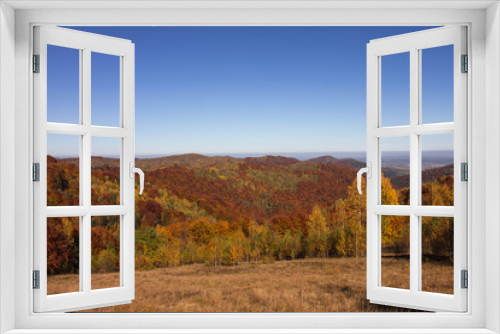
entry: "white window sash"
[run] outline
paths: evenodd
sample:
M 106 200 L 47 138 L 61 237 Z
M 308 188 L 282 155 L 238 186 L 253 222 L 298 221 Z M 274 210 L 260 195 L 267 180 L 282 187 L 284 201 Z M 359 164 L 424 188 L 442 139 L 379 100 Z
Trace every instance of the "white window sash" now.
M 134 258 L 135 208 L 134 180 L 129 177 L 129 162 L 134 162 L 134 45 L 130 41 L 62 28 L 39 26 L 34 28 L 34 54 L 40 55 L 40 73 L 34 73 L 34 162 L 40 163 L 40 182 L 34 182 L 34 270 L 40 270 L 40 288 L 33 290 L 35 312 L 71 311 L 125 303 L 129 303 L 134 297 L 134 284 L 135 262 Z M 53 45 L 80 50 L 80 124 L 47 123 L 47 45 Z M 80 224 L 79 257 L 79 275 L 80 287 L 78 292 L 51 295 L 47 295 L 47 217 L 79 217 Z M 80 206 L 47 206 L 47 133 L 79 135 L 80 139 L 79 158 Z M 91 52 L 96 52 L 120 56 L 120 128 L 91 126 Z M 120 287 L 92 290 L 91 285 L 91 216 L 120 215 Z M 91 206 L 91 136 L 115 137 L 120 139 L 120 205 Z
M 370 41 L 367 47 L 367 160 L 372 166 L 372 177 L 367 179 L 367 298 L 373 303 L 426 310 L 454 311 L 465 312 L 467 308 L 467 290 L 461 288 L 461 270 L 467 270 L 467 182 L 461 182 L 460 166 L 462 162 L 467 162 L 467 74 L 461 73 L 461 55 L 466 53 L 466 27 L 453 26 L 433 29 Z M 421 124 L 421 50 L 446 45 L 454 45 L 454 123 Z M 421 290 L 422 263 L 421 254 L 421 237 L 420 219 L 424 216 L 454 217 L 454 295 L 426 292 Z M 454 133 L 454 207 L 422 206 L 420 202 L 422 189 L 421 174 L 421 148 L 420 135 L 439 134 Z M 382 128 L 381 121 L 381 56 L 410 52 L 410 126 Z M 381 286 L 382 259 L 381 248 L 381 215 L 402 215 L 410 217 L 410 289 L 406 290 Z M 408 136 L 410 140 L 410 205 L 399 206 L 381 205 L 381 137 Z

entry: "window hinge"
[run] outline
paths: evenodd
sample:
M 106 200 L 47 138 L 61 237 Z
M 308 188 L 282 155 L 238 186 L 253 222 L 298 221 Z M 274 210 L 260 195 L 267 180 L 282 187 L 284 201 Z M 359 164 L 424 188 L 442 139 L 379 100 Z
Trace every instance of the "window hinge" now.
M 35 182 L 39 182 L 40 180 L 40 163 L 34 163 L 33 166 L 33 181 Z
M 40 55 L 36 54 L 34 54 L 33 57 L 33 73 L 40 73 Z
M 40 271 L 38 270 L 34 270 L 33 273 L 33 286 L 32 284 L 33 289 L 40 289 Z
M 467 289 L 468 287 L 468 271 L 466 270 L 461 270 L 461 288 L 463 289 Z
M 468 164 L 466 163 L 461 163 L 461 181 L 468 181 Z
M 468 73 L 468 55 L 462 54 L 461 57 L 461 73 Z

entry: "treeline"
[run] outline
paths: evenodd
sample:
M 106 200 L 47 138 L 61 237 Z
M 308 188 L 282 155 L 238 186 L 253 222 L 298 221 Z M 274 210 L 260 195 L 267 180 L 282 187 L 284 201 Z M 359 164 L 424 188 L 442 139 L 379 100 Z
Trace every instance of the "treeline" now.
M 159 224 L 154 227 L 142 227 L 136 234 L 136 268 L 140 270 L 176 266 L 195 263 L 205 263 L 209 265 L 236 265 L 243 262 L 268 263 L 280 260 L 304 258 L 354 257 L 366 255 L 366 190 L 359 196 L 355 181 L 348 188 L 347 198 L 337 200 L 331 209 L 316 205 L 304 223 L 297 219 L 278 218 L 262 224 L 252 221 L 241 219 L 237 222 L 218 221 L 212 222 L 205 218 L 190 220 L 164 225 Z M 453 260 L 453 229 L 452 218 L 423 218 L 423 234 L 426 238 L 423 245 L 424 252 L 432 258 Z M 383 253 L 388 256 L 409 256 L 409 218 L 401 216 L 383 216 L 381 220 L 382 243 Z M 382 198 L 384 203 L 391 205 L 398 205 L 398 192 L 392 187 L 389 179 L 382 177 Z
M 278 260 L 293 259 L 309 257 L 331 257 L 364 255 L 364 246 L 365 241 L 364 228 L 359 220 L 348 220 L 333 224 L 328 221 L 327 212 L 316 205 L 305 226 L 305 233 L 301 225 L 291 229 L 282 229 L 277 225 L 267 223 L 259 224 L 254 221 L 241 221 L 235 225 L 224 221 L 211 222 L 205 218 L 163 226 L 149 227 L 139 230 L 136 234 L 136 268 L 140 270 L 176 266 L 195 263 L 204 263 L 210 265 L 236 265 L 243 262 L 270 263 Z

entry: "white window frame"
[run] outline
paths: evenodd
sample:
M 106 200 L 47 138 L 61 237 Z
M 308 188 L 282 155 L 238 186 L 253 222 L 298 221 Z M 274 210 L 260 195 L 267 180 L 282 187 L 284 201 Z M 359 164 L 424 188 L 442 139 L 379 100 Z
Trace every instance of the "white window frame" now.
M 461 287 L 461 270 L 467 270 L 467 229 L 467 183 L 461 180 L 461 163 L 467 163 L 467 73 L 462 73 L 462 56 L 467 54 L 466 27 L 457 25 L 432 29 L 373 40 L 367 46 L 367 161 L 372 170 L 367 180 L 367 297 L 372 303 L 406 307 L 431 311 L 440 310 L 463 312 L 467 309 L 467 290 Z M 422 250 L 421 217 L 454 217 L 453 294 L 446 294 L 422 291 Z M 428 124 L 422 124 L 422 50 L 451 44 L 453 48 L 453 61 L 454 115 L 453 122 Z M 453 146 L 454 158 L 454 206 L 434 206 L 422 205 L 422 148 L 421 141 L 422 135 L 454 134 Z M 381 219 L 382 215 L 393 216 L 407 216 L 409 220 L 409 252 L 410 258 L 409 289 L 399 289 L 382 285 L 382 276 Z M 398 54 L 409 52 L 409 125 L 383 127 L 381 98 L 383 73 L 382 58 L 388 55 Z M 410 172 L 410 205 L 384 205 L 381 198 L 382 152 L 382 139 L 391 137 L 409 138 Z
M 39 181 L 33 184 L 34 217 L 33 221 L 34 239 L 34 269 L 39 271 L 39 289 L 34 289 L 34 312 L 70 311 L 128 303 L 134 298 L 135 281 L 135 189 L 133 168 L 135 161 L 134 75 L 134 44 L 127 40 L 115 38 L 58 27 L 36 26 L 34 30 L 34 54 L 39 55 L 39 73 L 33 76 L 34 90 L 34 162 L 39 164 Z M 80 62 L 80 117 L 79 124 L 70 124 L 47 122 L 47 45 L 53 45 L 78 50 Z M 79 257 L 79 292 L 47 295 L 47 221 L 48 217 L 75 217 L 79 219 L 80 228 Z M 79 196 L 80 202 L 78 206 L 47 206 L 47 134 L 59 134 L 79 136 Z M 120 283 L 119 287 L 91 290 L 91 220 L 93 216 L 120 216 Z M 120 106 L 119 127 L 109 127 L 92 125 L 91 116 L 91 79 L 92 55 L 93 51 L 119 57 Z M 93 136 L 119 139 L 120 163 L 120 205 L 91 205 L 91 144 Z
M 81 328 L 97 333 L 107 329 L 126 329 L 130 333 L 135 332 L 130 328 L 159 329 L 172 332 L 180 328 L 226 332 L 243 332 L 245 328 L 258 332 L 281 331 L 301 328 L 300 332 L 334 332 L 338 329 L 356 328 L 361 332 L 416 332 L 410 328 L 419 328 L 421 333 L 462 331 L 468 333 L 500 332 L 500 270 L 499 255 L 500 233 L 499 227 L 500 175 L 498 168 L 500 161 L 499 111 L 500 103 L 500 21 L 497 1 L 442 1 L 424 2 L 410 1 L 386 2 L 382 1 L 360 2 L 319 2 L 315 1 L 235 3 L 225 4 L 215 1 L 200 3 L 180 4 L 176 2 L 106 2 L 83 1 L 72 5 L 83 9 L 74 9 L 69 2 L 35 2 L 9 1 L 0 4 L 0 70 L 0 98 L 0 182 L 4 182 L 0 190 L 1 223 L 0 228 L 1 303 L 0 307 L 1 331 L 16 329 L 15 333 L 34 332 L 38 329 L 60 329 L 67 334 Z M 469 220 L 468 266 L 470 273 L 468 295 L 469 306 L 467 313 L 399 314 L 328 314 L 324 313 L 312 314 L 101 314 L 33 314 L 31 279 L 32 261 L 28 261 L 32 242 L 32 184 L 30 180 L 33 124 L 32 115 L 32 77 L 30 70 L 32 48 L 32 27 L 37 24 L 78 25 L 266 25 L 429 25 L 463 24 L 468 26 L 470 65 L 468 104 L 468 132 L 472 134 L 468 142 L 470 156 L 469 206 L 468 210 Z M 14 181 L 10 180 L 15 167 L 15 212 L 9 211 Z M 128 6 L 144 9 L 123 9 Z M 10 159 L 15 159 L 15 166 L 9 163 Z M 9 131 L 8 126 L 15 127 L 15 131 Z M 15 227 L 9 218 L 15 218 Z M 6 284 L 15 283 L 15 289 Z M 15 12 L 9 5 L 19 8 Z M 13 186 L 6 190 L 5 184 Z M 15 73 L 10 69 L 15 64 Z

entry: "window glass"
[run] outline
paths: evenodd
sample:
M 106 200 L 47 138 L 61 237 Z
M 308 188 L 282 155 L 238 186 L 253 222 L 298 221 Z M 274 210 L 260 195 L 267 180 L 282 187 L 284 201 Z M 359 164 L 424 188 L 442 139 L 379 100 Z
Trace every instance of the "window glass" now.
M 80 124 L 80 50 L 58 46 L 51 45 L 47 45 L 47 122 Z
M 121 83 L 120 64 L 120 57 L 112 55 L 102 54 L 103 53 L 92 52 L 91 56 L 92 62 L 92 71 L 91 75 L 92 81 L 92 88 L 91 121 L 92 125 L 118 127 L 120 126 L 120 87 Z
M 120 216 L 96 216 L 91 219 L 92 232 L 91 233 L 91 240 L 92 256 L 91 261 L 92 273 L 91 282 L 92 290 L 107 288 L 120 287 Z
M 382 256 L 381 263 L 381 286 L 404 289 L 410 289 L 410 217 L 406 216 L 381 216 L 381 252 Z
M 92 147 L 92 155 L 91 159 L 92 177 L 91 200 L 92 205 L 120 205 L 120 185 L 121 143 L 121 138 L 99 137 L 92 137 L 91 143 Z
M 422 84 L 421 101 L 422 123 L 426 124 L 431 123 L 454 122 L 454 60 L 453 58 L 454 48 L 452 44 L 447 46 L 443 46 L 421 50 L 421 76 Z
M 381 205 L 408 205 L 410 202 L 410 139 L 407 135 L 406 137 L 396 137 L 380 138 L 382 174 L 381 181 Z
M 454 151 L 453 146 L 454 134 L 438 134 L 436 135 L 425 135 L 421 136 L 422 153 L 422 205 L 437 206 L 454 206 Z
M 381 115 L 382 127 L 403 126 L 410 124 L 410 52 L 399 53 L 399 54 L 381 56 Z
M 80 199 L 79 195 L 80 185 L 80 151 L 80 136 L 73 135 L 51 134 L 47 134 L 47 206 L 76 206 L 80 205 Z
M 80 221 L 80 217 L 65 217 L 61 218 L 47 218 L 47 294 L 50 295 L 80 291 L 79 266 L 80 267 L 79 257 Z
M 421 290 L 423 291 L 450 294 L 454 294 L 454 268 L 453 264 L 454 246 L 454 219 L 451 217 L 421 217 L 422 243 L 422 285 Z

